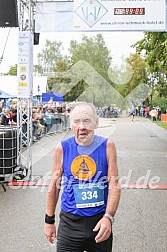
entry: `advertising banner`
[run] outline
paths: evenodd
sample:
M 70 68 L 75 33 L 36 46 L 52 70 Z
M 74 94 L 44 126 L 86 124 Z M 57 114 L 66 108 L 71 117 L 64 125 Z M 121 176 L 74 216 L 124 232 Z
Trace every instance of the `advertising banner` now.
M 33 80 L 33 73 L 32 69 L 33 65 L 33 52 L 32 35 L 30 31 L 21 31 L 20 33 L 19 31 L 18 50 L 18 67 L 17 71 L 18 81 L 18 93 L 17 97 L 20 98 L 30 98 L 30 97 L 32 94 L 32 90 L 33 90 L 32 86 Z
M 73 28 L 77 31 L 90 30 L 98 31 L 113 30 L 118 30 L 122 31 L 125 30 L 142 31 L 165 31 L 165 0 L 74 0 L 74 24 Z
M 167 9 L 165 0 L 73 0 L 75 1 L 61 2 L 40 3 L 36 3 L 35 31 L 40 33 L 41 32 L 57 32 L 98 31 L 166 31 L 166 15 Z

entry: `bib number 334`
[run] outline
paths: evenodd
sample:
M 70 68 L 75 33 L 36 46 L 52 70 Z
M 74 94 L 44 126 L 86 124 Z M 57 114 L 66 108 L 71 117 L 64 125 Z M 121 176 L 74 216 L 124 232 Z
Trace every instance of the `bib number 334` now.
M 93 191 L 88 191 L 86 192 L 82 192 L 82 200 L 88 200 L 86 199 L 90 200 L 94 198 L 97 199 L 98 199 L 98 192 L 96 191 L 91 192 Z
M 90 183 L 88 184 L 78 184 L 73 186 L 74 191 L 74 195 L 76 204 L 76 207 L 79 208 L 94 207 L 99 206 L 104 204 L 104 188 L 98 185 L 100 184 L 96 183 Z

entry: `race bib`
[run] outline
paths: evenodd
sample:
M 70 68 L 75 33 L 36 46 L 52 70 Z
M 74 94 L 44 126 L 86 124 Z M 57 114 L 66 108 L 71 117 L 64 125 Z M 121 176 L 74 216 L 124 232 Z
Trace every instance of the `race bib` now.
M 76 205 L 77 208 L 81 208 L 94 207 L 99 206 L 104 204 L 104 185 L 103 187 L 101 183 L 89 183 L 85 184 L 77 184 L 73 186 L 74 194 Z

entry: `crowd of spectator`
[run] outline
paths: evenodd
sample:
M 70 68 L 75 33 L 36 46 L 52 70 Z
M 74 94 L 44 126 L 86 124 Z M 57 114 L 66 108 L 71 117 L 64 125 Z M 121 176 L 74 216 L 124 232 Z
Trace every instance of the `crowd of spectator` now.
M 69 114 L 71 109 L 69 106 L 65 105 L 55 105 L 57 104 L 53 102 L 49 102 L 46 104 L 36 104 L 38 105 L 32 107 L 32 130 L 33 142 L 35 142 L 39 140 L 42 136 L 49 134 L 49 132 L 52 126 L 53 126 L 53 122 L 58 125 L 61 130 L 61 131 L 69 129 Z M 1 100 L 0 102 L 0 125 L 3 126 L 10 126 L 17 125 L 17 104 L 11 104 L 10 107 L 5 105 Z M 27 105 L 25 105 L 24 111 L 22 115 L 22 130 L 24 134 L 25 132 L 25 137 L 26 139 L 27 124 L 26 126 L 27 118 Z M 27 145 L 25 140 L 23 146 Z
M 51 132 L 52 133 L 51 129 L 53 125 L 56 125 L 57 129 L 54 129 L 54 132 L 59 131 L 61 132 L 70 128 L 69 117 L 70 112 L 73 106 L 69 104 L 57 105 L 51 98 L 47 104 L 38 104 L 32 107 L 32 128 L 33 142 L 37 141 L 43 136 L 47 135 Z M 13 104 L 9 102 L 5 102 L 0 101 L 0 125 L 9 126 L 17 125 L 17 104 Z M 153 122 L 161 120 L 161 107 L 154 107 L 151 109 L 148 107 L 137 106 L 133 106 L 133 108 L 129 108 L 128 113 L 133 116 L 132 120 L 134 120 L 134 116 L 138 115 L 142 117 L 151 118 Z M 114 107 L 110 106 L 102 107 L 97 108 L 97 113 L 99 117 L 109 118 L 112 117 L 118 117 L 121 113 L 121 109 Z M 22 122 L 22 130 L 25 134 L 26 139 L 26 134 L 27 128 L 26 123 L 27 119 L 26 106 L 25 104 L 25 112 L 22 116 L 23 121 Z M 26 141 L 24 145 L 26 146 Z
M 3 102 L 0 101 L 0 125 L 16 125 L 17 123 L 17 107 L 16 103 L 15 105 L 11 105 L 11 107 L 10 108 L 6 106 L 4 106 Z
M 108 118 L 117 118 L 121 113 L 121 109 L 114 106 L 108 106 L 103 107 L 98 107 L 97 109 L 97 113 L 99 117 Z
M 59 125 L 59 127 L 61 130 L 61 131 L 69 129 L 69 114 L 71 109 L 65 105 L 61 105 L 57 106 L 54 104 L 49 104 L 49 103 L 42 106 L 34 106 L 32 110 L 32 115 L 33 131 L 34 141 L 39 140 L 40 136 L 41 138 L 42 136 L 53 132 L 53 130 L 51 132 L 51 127 L 53 127 L 55 125 Z M 58 130 L 58 128 L 54 130 L 54 131 Z
M 155 107 L 154 106 L 151 110 L 150 107 L 146 107 L 138 106 L 134 107 L 134 106 L 130 109 L 129 110 L 129 114 L 134 115 L 132 116 L 136 115 L 147 118 L 151 118 L 153 122 L 157 121 L 161 121 L 161 108 L 159 106 Z

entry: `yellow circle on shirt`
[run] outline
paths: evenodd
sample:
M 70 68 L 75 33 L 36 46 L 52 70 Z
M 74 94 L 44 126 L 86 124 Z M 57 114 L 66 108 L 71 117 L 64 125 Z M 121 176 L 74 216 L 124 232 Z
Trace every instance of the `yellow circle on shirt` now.
M 96 164 L 94 160 L 90 157 L 86 155 L 81 155 L 77 157 L 73 160 L 73 161 L 71 165 L 71 172 L 75 178 L 79 179 L 80 180 L 87 180 L 91 178 L 95 175 L 96 171 Z

